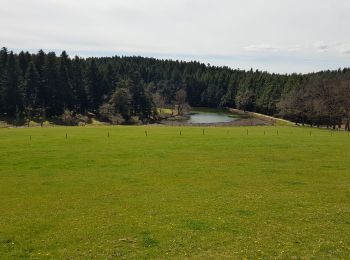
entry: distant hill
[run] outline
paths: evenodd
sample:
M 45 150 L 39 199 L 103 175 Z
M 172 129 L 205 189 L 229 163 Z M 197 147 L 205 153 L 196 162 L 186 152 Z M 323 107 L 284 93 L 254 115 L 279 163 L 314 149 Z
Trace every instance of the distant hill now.
M 0 115 L 10 117 L 24 117 L 30 114 L 39 114 L 46 117 L 59 116 L 67 110 L 82 114 L 87 112 L 100 113 L 102 108 L 113 114 L 120 114 L 124 117 L 136 116 L 143 120 L 152 116 L 160 105 L 173 106 L 178 90 L 185 90 L 186 100 L 191 106 L 212 107 L 233 107 L 274 116 L 279 113 L 296 121 L 304 121 L 309 123 L 317 117 L 322 117 L 322 124 L 333 124 L 334 119 L 324 123 L 326 117 L 337 117 L 337 123 L 349 117 L 342 107 L 336 114 L 329 115 L 330 105 L 319 106 L 319 110 L 309 108 L 306 114 L 299 117 L 298 112 L 292 112 L 287 109 L 286 99 L 291 99 L 290 93 L 294 93 L 299 89 L 322 88 L 322 86 L 346 85 L 350 78 L 350 68 L 336 71 L 324 71 L 319 73 L 283 75 L 251 70 L 246 71 L 224 67 L 219 67 L 207 65 L 197 62 L 187 62 L 138 57 L 124 57 L 82 58 L 78 57 L 70 58 L 65 51 L 59 57 L 53 52 L 46 53 L 39 51 L 36 55 L 27 52 L 13 53 L 4 48 L 0 52 Z M 316 97 L 311 95 L 304 98 L 302 106 L 306 106 L 306 101 L 315 100 Z M 346 96 L 344 90 L 336 90 L 338 96 Z M 340 107 L 341 101 L 323 101 L 323 103 L 329 103 L 336 102 Z M 294 107 L 303 107 L 295 102 Z

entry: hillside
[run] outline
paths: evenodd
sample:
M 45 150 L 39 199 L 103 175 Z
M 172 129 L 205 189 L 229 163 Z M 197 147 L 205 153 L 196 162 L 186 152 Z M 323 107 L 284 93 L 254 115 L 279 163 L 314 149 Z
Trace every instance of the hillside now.
M 117 57 L 90 58 L 70 57 L 64 51 L 59 57 L 53 52 L 46 53 L 39 51 L 36 55 L 25 52 L 15 54 L 4 48 L 0 52 L 0 115 L 11 118 L 52 117 L 60 116 L 66 112 L 85 115 L 89 112 L 99 115 L 109 121 L 130 121 L 131 117 L 136 117 L 146 123 L 157 111 L 157 107 L 171 107 L 177 105 L 179 91 L 184 91 L 181 102 L 185 102 L 194 107 L 231 107 L 269 115 L 280 115 L 297 122 L 310 124 L 335 126 L 344 123 L 350 116 L 348 109 L 350 97 L 350 70 L 327 71 L 310 74 L 281 75 L 258 71 L 246 71 L 224 67 L 217 67 L 194 62 L 187 62 L 138 57 Z

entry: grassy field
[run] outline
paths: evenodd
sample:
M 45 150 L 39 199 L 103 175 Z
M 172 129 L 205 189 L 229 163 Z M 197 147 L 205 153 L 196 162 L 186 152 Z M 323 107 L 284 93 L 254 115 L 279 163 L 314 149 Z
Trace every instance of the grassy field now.
M 202 128 L 142 127 L 98 127 L 10 129 L 0 129 L 0 259 L 30 257 L 34 259 L 56 258 L 95 258 L 99 259 L 128 258 L 246 258 L 339 258 L 348 259 L 350 254 L 350 137 L 347 133 L 294 127 L 206 128 L 203 136 Z

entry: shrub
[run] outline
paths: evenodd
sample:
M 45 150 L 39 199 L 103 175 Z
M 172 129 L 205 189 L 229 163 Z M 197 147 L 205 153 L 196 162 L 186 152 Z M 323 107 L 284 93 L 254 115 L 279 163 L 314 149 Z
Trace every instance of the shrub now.
M 67 109 L 65 109 L 61 117 L 62 121 L 65 125 L 76 125 L 77 123 L 75 119 L 73 111 L 71 111 Z
M 110 119 L 110 121 L 113 125 L 117 125 L 124 124 L 125 122 L 124 118 L 119 114 L 114 115 L 110 116 L 109 121 Z
M 129 124 L 136 125 L 140 125 L 142 123 L 138 116 L 132 116 L 128 122 Z

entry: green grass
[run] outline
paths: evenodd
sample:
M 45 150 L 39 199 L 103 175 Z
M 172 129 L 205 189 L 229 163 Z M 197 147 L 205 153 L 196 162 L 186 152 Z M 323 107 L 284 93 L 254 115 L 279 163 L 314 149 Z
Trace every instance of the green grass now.
M 347 133 L 322 130 L 290 127 L 206 128 L 204 137 L 201 128 L 143 127 L 82 127 L 70 128 L 60 127 L 39 129 L 0 129 L 0 259 L 25 258 L 41 259 L 50 258 L 95 258 L 99 259 L 122 258 L 182 258 L 213 259 L 229 257 L 236 258 L 265 259 L 314 258 L 350 258 L 350 137 Z
M 173 114 L 174 112 L 174 110 L 169 108 L 159 108 L 157 109 L 158 113 L 167 114 Z

